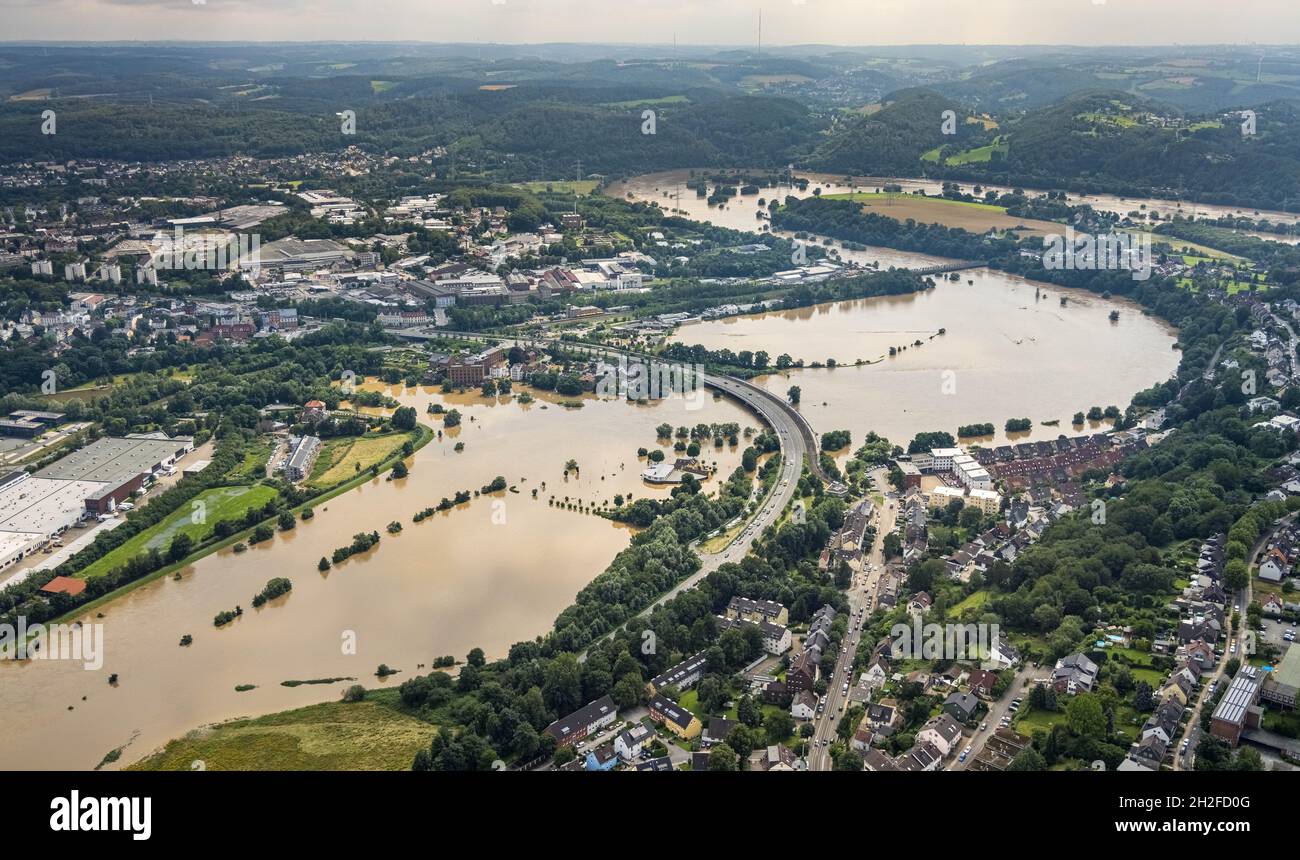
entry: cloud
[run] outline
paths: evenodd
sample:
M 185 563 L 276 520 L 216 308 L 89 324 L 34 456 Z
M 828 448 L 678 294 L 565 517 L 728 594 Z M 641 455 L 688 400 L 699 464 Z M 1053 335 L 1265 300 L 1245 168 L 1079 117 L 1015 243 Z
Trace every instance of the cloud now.
M 1300 19 L 1291 0 L 1105 0 L 978 0 L 693 0 L 304 0 L 206 0 L 205 5 L 179 0 L 0 0 L 9 39 L 313 40 L 535 43 L 547 42 L 662 43 L 754 45 L 758 39 L 758 11 L 763 8 L 763 44 L 1033 44 L 1124 45 L 1300 42 Z M 202 20 L 202 31 L 194 32 L 195 20 Z

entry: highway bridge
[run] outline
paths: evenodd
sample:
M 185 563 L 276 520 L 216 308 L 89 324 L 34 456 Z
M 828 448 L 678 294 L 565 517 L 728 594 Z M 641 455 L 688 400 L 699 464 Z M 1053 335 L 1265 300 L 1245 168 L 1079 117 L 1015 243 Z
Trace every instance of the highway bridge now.
M 818 438 L 807 418 L 784 399 L 763 388 L 733 376 L 705 373 L 702 380 L 705 386 L 739 401 L 755 413 L 777 432 L 783 456 L 788 460 L 800 461 L 806 457 L 810 471 L 827 485 L 828 491 L 835 495 L 843 495 L 846 488 L 823 470 L 820 464 Z M 647 363 L 666 364 L 674 363 L 653 355 L 597 344 L 561 341 L 551 338 L 523 338 L 476 332 L 447 332 L 457 336 L 491 340 L 510 345 L 529 346 L 543 344 L 564 349 L 580 348 L 608 356 L 621 356 Z
M 917 275 L 927 275 L 948 273 L 985 267 L 989 264 L 985 262 L 968 261 L 970 262 L 958 262 L 916 269 L 907 270 Z
M 782 398 L 763 388 L 729 375 L 705 373 L 702 380 L 705 386 L 741 403 L 771 427 L 779 442 L 782 456 L 781 469 L 769 492 L 743 530 L 729 545 L 714 553 L 700 553 L 701 568 L 663 594 L 633 618 L 644 616 L 683 591 L 693 587 L 710 573 L 729 562 L 739 562 L 750 550 L 755 540 L 771 525 L 776 523 L 797 494 L 797 486 L 805 461 L 812 473 L 825 483 L 829 493 L 842 496 L 847 489 L 824 472 L 819 461 L 818 438 L 807 419 Z M 551 344 L 570 349 L 582 347 L 607 356 L 622 356 L 644 362 L 667 363 L 657 357 L 595 344 L 563 342 L 542 338 L 522 338 L 481 333 L 455 332 L 457 336 L 492 340 L 509 345 Z M 585 649 L 579 659 L 585 659 Z

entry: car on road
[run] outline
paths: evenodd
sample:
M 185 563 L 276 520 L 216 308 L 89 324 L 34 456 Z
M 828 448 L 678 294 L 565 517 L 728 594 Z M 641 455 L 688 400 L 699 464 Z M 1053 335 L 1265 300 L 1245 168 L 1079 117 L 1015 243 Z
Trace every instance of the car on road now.
M 1230 653 L 1235 655 L 1237 651 L 1237 644 L 1235 641 L 1231 643 Z
M 988 724 L 987 722 L 982 722 L 980 726 L 980 731 L 982 731 L 987 730 Z
M 959 759 L 959 763 L 963 763 L 966 759 L 968 754 L 968 750 L 961 752 Z

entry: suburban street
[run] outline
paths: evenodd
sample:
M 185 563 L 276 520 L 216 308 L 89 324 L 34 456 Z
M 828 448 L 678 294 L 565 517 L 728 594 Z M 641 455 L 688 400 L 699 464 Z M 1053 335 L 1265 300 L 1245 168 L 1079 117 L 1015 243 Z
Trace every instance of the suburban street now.
M 988 703 L 988 711 L 980 723 L 988 728 L 977 729 L 971 737 L 964 737 L 964 743 L 971 746 L 971 751 L 964 762 L 955 759 L 944 769 L 952 771 L 961 771 L 969 767 L 980 753 L 989 737 L 999 728 L 1003 716 L 1009 713 L 1011 702 L 1018 697 L 1028 696 L 1028 688 L 1024 685 L 1038 673 L 1050 674 L 1050 670 L 1036 667 L 1025 661 L 1000 699 Z
M 833 765 L 830 755 L 830 748 L 835 739 L 837 726 L 847 707 L 848 694 L 844 685 L 853 686 L 851 671 L 865 618 L 871 614 L 876 604 L 876 594 L 884 564 L 883 536 L 893 531 L 897 511 L 894 500 L 886 497 L 883 505 L 876 505 L 870 523 L 876 530 L 875 540 L 869 552 L 863 555 L 863 569 L 856 573 L 847 593 L 851 612 L 848 628 L 836 663 L 834 675 L 828 681 L 825 710 L 814 720 L 814 732 L 807 758 L 809 770 L 830 770 Z M 887 486 L 885 470 L 877 469 L 870 473 L 874 486 L 881 489 Z
M 1198 693 L 1191 715 L 1182 733 L 1170 741 L 1174 752 L 1173 770 L 1181 770 L 1185 764 L 1189 766 L 1194 763 L 1195 745 L 1189 742 L 1189 755 L 1185 758 L 1181 753 L 1180 739 L 1196 740 L 1199 730 L 1201 715 L 1209 699 L 1211 683 L 1227 684 L 1231 680 L 1224 675 L 1227 662 L 1237 656 L 1245 663 L 1248 642 L 1253 639 L 1254 631 L 1250 630 L 1246 617 L 1246 610 L 1253 598 L 1252 577 L 1256 568 L 1255 560 L 1275 534 L 1277 530 L 1294 518 L 1293 514 L 1286 517 L 1267 531 L 1250 551 L 1246 587 L 1233 596 L 1233 605 L 1238 608 L 1239 622 L 1236 632 L 1225 641 L 1224 650 L 1212 672 L 1203 675 L 1201 688 Z M 1237 646 L 1234 653 L 1233 642 Z

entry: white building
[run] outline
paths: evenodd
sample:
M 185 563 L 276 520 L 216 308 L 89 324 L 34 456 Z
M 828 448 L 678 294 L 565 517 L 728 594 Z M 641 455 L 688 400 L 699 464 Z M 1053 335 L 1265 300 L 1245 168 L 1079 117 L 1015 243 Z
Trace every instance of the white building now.
M 960 448 L 937 448 L 930 451 L 931 462 L 928 469 L 937 472 L 947 472 L 952 471 L 954 459 L 965 454 Z M 915 455 L 912 462 L 916 463 Z M 918 468 L 922 468 L 918 463 Z
M 645 745 L 653 739 L 653 734 L 647 727 L 640 723 L 635 723 L 628 729 L 618 735 L 614 742 L 614 749 L 617 755 L 625 761 L 631 761 L 640 756 Z

